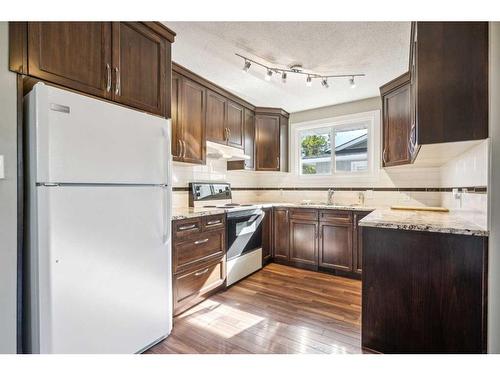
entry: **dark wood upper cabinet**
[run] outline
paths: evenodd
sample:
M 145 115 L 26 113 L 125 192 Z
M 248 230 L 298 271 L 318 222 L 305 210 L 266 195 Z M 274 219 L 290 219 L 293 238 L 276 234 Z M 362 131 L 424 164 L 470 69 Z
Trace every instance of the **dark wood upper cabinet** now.
M 412 47 L 416 62 L 417 124 L 417 139 L 420 144 L 426 144 L 484 139 L 488 137 L 488 22 L 416 22 L 414 26 Z
M 227 101 L 226 123 L 227 133 L 228 131 L 227 141 L 228 145 L 239 148 L 244 148 L 244 112 L 243 107 L 231 101 Z
M 412 22 L 409 71 L 380 88 L 382 98 L 383 118 L 383 144 L 382 157 L 384 166 L 407 164 L 414 161 L 422 145 L 486 139 L 488 134 L 488 22 Z
M 181 110 L 180 106 L 181 102 L 182 77 L 175 73 L 172 73 L 171 106 L 172 134 L 171 133 L 172 140 L 171 151 L 174 161 L 182 161 L 182 131 L 180 118 Z
M 207 100 L 206 123 L 206 139 L 209 141 L 226 144 L 227 140 L 227 133 L 225 128 L 227 103 L 227 99 L 224 97 L 210 90 L 207 90 Z
M 410 163 L 412 156 L 410 152 L 411 116 L 411 97 L 410 74 L 406 73 L 381 88 L 382 99 L 383 103 L 383 139 L 382 160 L 384 166 L 392 166 Z
M 273 215 L 272 208 L 263 208 L 264 214 L 262 229 L 262 258 L 263 263 L 270 261 L 273 255 L 272 246 L 273 248 L 273 231 L 272 233 L 273 227 Z
M 149 28 L 139 23 L 131 22 L 113 22 L 113 73 L 114 77 L 113 98 L 117 102 L 155 114 L 164 114 L 165 108 L 166 77 L 167 71 L 166 57 L 167 41 Z
M 182 92 L 181 99 L 181 113 L 180 117 L 182 133 L 181 132 L 182 148 L 182 161 L 190 163 L 200 164 L 204 164 L 206 156 L 205 133 L 205 117 L 206 89 L 202 86 L 188 79 L 182 78 L 181 83 Z
M 255 169 L 255 116 L 254 112 L 250 110 L 245 108 L 244 111 L 244 133 L 245 131 L 244 140 L 244 153 L 251 158 L 244 161 L 244 168 L 252 170 Z
M 278 115 L 256 115 L 255 121 L 256 147 L 256 170 L 261 171 L 280 171 L 280 120 Z
M 320 222 L 319 235 L 319 255 L 318 262 L 320 267 L 340 270 L 345 271 L 352 271 L 353 262 L 352 231 L 352 226 L 350 222 L 340 222 L 336 223 Z
M 274 247 L 273 246 L 274 254 L 274 259 L 278 260 L 287 261 L 289 260 L 289 209 L 281 207 L 276 207 L 272 210 L 274 211 L 273 219 Z
M 318 241 L 318 221 L 295 219 L 291 219 L 289 232 L 290 240 L 290 247 L 289 251 L 290 255 L 290 261 L 294 263 L 299 264 L 316 267 L 318 263 L 317 259 Z
M 256 108 L 255 113 L 255 170 L 260 171 L 279 171 L 288 172 L 288 113 L 278 108 Z
M 86 93 L 104 98 L 112 98 L 111 76 L 112 70 L 112 52 L 111 22 L 30 22 L 26 25 L 28 39 L 27 74 L 48 81 Z M 21 39 L 18 43 L 24 43 Z
M 144 111 L 170 118 L 171 45 L 176 34 L 157 22 L 20 22 L 10 25 L 10 69 L 18 73 L 24 74 L 83 93 L 103 98 Z

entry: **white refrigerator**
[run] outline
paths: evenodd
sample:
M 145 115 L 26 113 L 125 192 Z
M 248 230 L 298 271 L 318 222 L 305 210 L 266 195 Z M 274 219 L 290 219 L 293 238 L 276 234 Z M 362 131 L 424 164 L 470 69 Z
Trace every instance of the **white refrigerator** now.
M 75 93 L 38 83 L 24 100 L 28 137 L 28 198 L 25 264 L 24 337 L 27 351 L 34 353 L 139 353 L 166 337 L 172 328 L 171 245 L 170 121 Z

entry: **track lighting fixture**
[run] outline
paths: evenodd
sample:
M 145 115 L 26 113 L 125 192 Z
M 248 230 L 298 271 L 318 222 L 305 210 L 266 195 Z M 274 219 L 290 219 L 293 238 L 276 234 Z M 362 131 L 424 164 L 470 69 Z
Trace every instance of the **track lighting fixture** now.
M 349 80 L 350 86 L 353 90 L 356 86 L 354 76 Z
M 271 81 L 273 73 L 280 74 L 282 83 L 286 83 L 288 73 L 306 75 L 306 86 L 308 87 L 312 86 L 312 79 L 320 79 L 323 87 L 328 88 L 329 86 L 328 79 L 333 79 L 348 78 L 351 89 L 356 87 L 355 77 L 362 77 L 366 74 L 353 74 L 331 75 L 318 74 L 310 71 L 304 71 L 301 64 L 295 64 L 286 69 L 282 68 L 265 65 L 242 55 L 236 53 L 236 55 L 244 60 L 243 72 L 248 72 L 252 63 L 258 66 L 265 68 L 266 72 L 263 78 L 267 81 Z
M 264 77 L 266 81 L 271 81 L 272 75 L 273 74 L 272 70 L 268 69 L 267 70 L 265 77 Z
M 251 62 L 247 60 L 246 59 L 244 64 L 243 71 L 243 72 L 247 73 L 251 65 Z

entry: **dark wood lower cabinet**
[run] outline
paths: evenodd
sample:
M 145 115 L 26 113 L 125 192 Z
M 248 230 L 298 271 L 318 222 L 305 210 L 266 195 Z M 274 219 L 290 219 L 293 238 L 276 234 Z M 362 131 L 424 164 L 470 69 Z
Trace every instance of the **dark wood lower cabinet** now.
M 267 263 L 272 259 L 273 253 L 273 221 L 272 208 L 263 208 L 264 214 L 262 229 L 262 258 L 263 264 Z
M 318 222 L 309 220 L 291 219 L 289 227 L 290 238 L 289 253 L 289 261 L 297 265 L 303 265 L 309 268 L 317 268 L 318 228 Z
M 273 225 L 274 249 L 274 259 L 278 261 L 285 261 L 285 262 L 289 260 L 289 213 L 288 208 L 276 207 L 272 209 L 274 212 L 273 217 L 274 221 Z
M 322 222 L 320 223 L 319 246 L 319 257 L 318 261 L 319 267 L 344 271 L 348 272 L 352 270 L 353 260 L 352 233 L 352 226 L 350 221 L 343 223 L 334 223 Z
M 464 235 L 410 231 L 364 227 L 363 233 L 362 322 L 362 345 L 369 349 L 385 353 L 486 353 L 487 244 L 488 238 Z
M 362 274 L 362 261 L 363 239 L 362 241 L 363 235 L 363 227 L 359 226 L 359 221 L 369 214 L 371 211 L 354 211 L 353 214 L 353 226 L 354 224 L 353 233 L 353 252 L 352 250 L 353 258 L 353 271 L 358 274 Z

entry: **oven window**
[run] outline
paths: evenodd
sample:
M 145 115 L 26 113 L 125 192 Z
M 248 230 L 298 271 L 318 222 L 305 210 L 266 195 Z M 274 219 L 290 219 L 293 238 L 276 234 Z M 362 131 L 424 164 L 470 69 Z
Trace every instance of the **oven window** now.
M 235 217 L 228 216 L 227 221 L 227 259 L 229 260 L 239 256 L 245 253 L 261 247 L 262 243 L 262 225 L 263 213 L 262 213 L 245 216 Z

